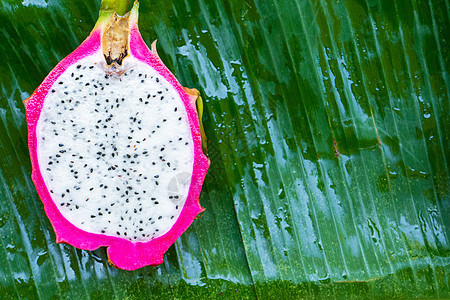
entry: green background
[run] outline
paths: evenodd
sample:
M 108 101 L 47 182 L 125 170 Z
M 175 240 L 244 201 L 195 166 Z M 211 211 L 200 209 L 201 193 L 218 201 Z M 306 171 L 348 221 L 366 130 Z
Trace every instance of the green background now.
M 89 33 L 96 20 L 100 3 L 92 0 L 0 0 L 0 294 L 0 298 L 54 299 L 58 298 L 173 299 L 236 298 L 261 299 L 332 298 L 449 297 L 449 237 L 450 209 L 449 163 L 450 157 L 449 76 L 450 6 L 448 0 L 327 0 L 141 0 L 139 29 L 148 45 L 157 38 L 160 57 L 185 86 L 201 90 L 205 105 L 204 121 L 211 164 L 200 200 L 206 211 L 169 250 L 162 265 L 130 272 L 115 269 L 108 265 L 105 250 L 84 251 L 55 243 L 55 236 L 30 178 L 31 169 L 27 146 L 27 129 L 22 101 L 31 94 L 57 62 L 74 50 Z

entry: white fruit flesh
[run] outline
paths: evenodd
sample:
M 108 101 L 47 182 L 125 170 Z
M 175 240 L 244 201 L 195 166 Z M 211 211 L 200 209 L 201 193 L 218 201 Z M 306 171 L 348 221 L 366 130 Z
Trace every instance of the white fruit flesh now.
M 192 175 L 194 154 L 192 135 L 184 105 L 177 91 L 150 66 L 132 57 L 127 57 L 123 63 L 124 74 L 117 76 L 107 76 L 103 66 L 103 57 L 100 52 L 81 60 L 67 69 L 52 86 L 45 100 L 37 126 L 37 152 L 41 174 L 53 200 L 64 217 L 77 227 L 88 232 L 124 238 L 134 242 L 145 242 L 164 234 L 174 225 L 186 200 Z

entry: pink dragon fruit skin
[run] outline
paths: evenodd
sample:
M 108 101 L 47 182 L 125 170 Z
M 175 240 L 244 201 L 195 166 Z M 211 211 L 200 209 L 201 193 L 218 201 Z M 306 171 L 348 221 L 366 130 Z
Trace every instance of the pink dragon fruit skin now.
M 78 227 L 64 217 L 44 180 L 38 156 L 37 126 L 45 102 L 53 86 L 57 84 L 59 78 L 69 67 L 74 65 L 82 59 L 93 55 L 102 50 L 102 35 L 105 27 L 112 13 L 106 17 L 100 18 L 90 35 L 76 50 L 62 60 L 49 74 L 38 88 L 25 102 L 26 113 L 28 128 L 28 141 L 32 167 L 32 178 L 38 193 L 44 205 L 45 211 L 54 229 L 58 243 L 66 243 L 78 248 L 86 250 L 94 250 L 100 247 L 107 247 L 107 253 L 110 263 L 115 267 L 126 270 L 135 270 L 144 266 L 161 264 L 163 260 L 163 255 L 190 225 L 199 213 L 204 210 L 199 203 L 199 197 L 204 179 L 209 166 L 209 161 L 203 153 L 199 117 L 196 109 L 197 91 L 183 88 L 174 76 L 165 66 L 157 55 L 154 43 L 151 50 L 146 46 L 139 32 L 137 23 L 138 11 L 138 4 L 136 1 L 129 16 L 129 22 L 130 26 L 128 42 L 128 55 L 150 66 L 174 88 L 181 99 L 185 109 L 193 141 L 193 170 L 187 197 L 179 215 L 175 222 L 166 233 L 151 240 L 134 242 L 123 237 L 89 232 Z M 83 189 L 79 193 L 84 193 Z

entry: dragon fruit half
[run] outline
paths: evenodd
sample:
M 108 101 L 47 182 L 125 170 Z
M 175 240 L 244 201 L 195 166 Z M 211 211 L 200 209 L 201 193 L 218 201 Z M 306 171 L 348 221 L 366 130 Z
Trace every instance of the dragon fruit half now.
M 198 199 L 209 162 L 202 150 L 202 133 L 196 106 L 199 98 L 197 90 L 183 88 L 158 57 L 154 42 L 150 51 L 138 31 L 138 2 L 134 3 L 132 10 L 123 16 L 118 15 L 126 11 L 126 0 L 103 0 L 98 21 L 90 35 L 77 49 L 58 64 L 25 102 L 29 134 L 28 139 L 33 170 L 32 177 L 47 214 L 55 230 L 58 243 L 67 243 L 81 249 L 93 250 L 106 245 L 110 263 L 121 269 L 134 270 L 144 266 L 161 264 L 166 251 L 203 210 Z

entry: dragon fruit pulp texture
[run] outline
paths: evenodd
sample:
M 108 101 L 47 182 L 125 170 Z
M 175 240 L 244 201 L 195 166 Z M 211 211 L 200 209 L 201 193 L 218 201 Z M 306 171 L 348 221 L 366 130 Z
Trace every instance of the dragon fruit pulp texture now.
M 67 243 L 81 249 L 93 250 L 106 245 L 109 261 L 119 269 L 134 270 L 147 265 L 157 265 L 163 262 L 163 254 L 190 225 L 202 210 L 198 198 L 210 162 L 202 152 L 202 132 L 196 107 L 199 98 L 197 90 L 183 88 L 158 57 L 154 42 L 151 51 L 144 42 L 137 27 L 138 3 L 125 16 L 120 16 L 108 7 L 108 1 L 103 0 L 98 22 L 89 36 L 77 49 L 58 64 L 25 103 L 29 134 L 28 140 L 33 170 L 32 177 L 47 214 L 55 231 L 58 243 Z

